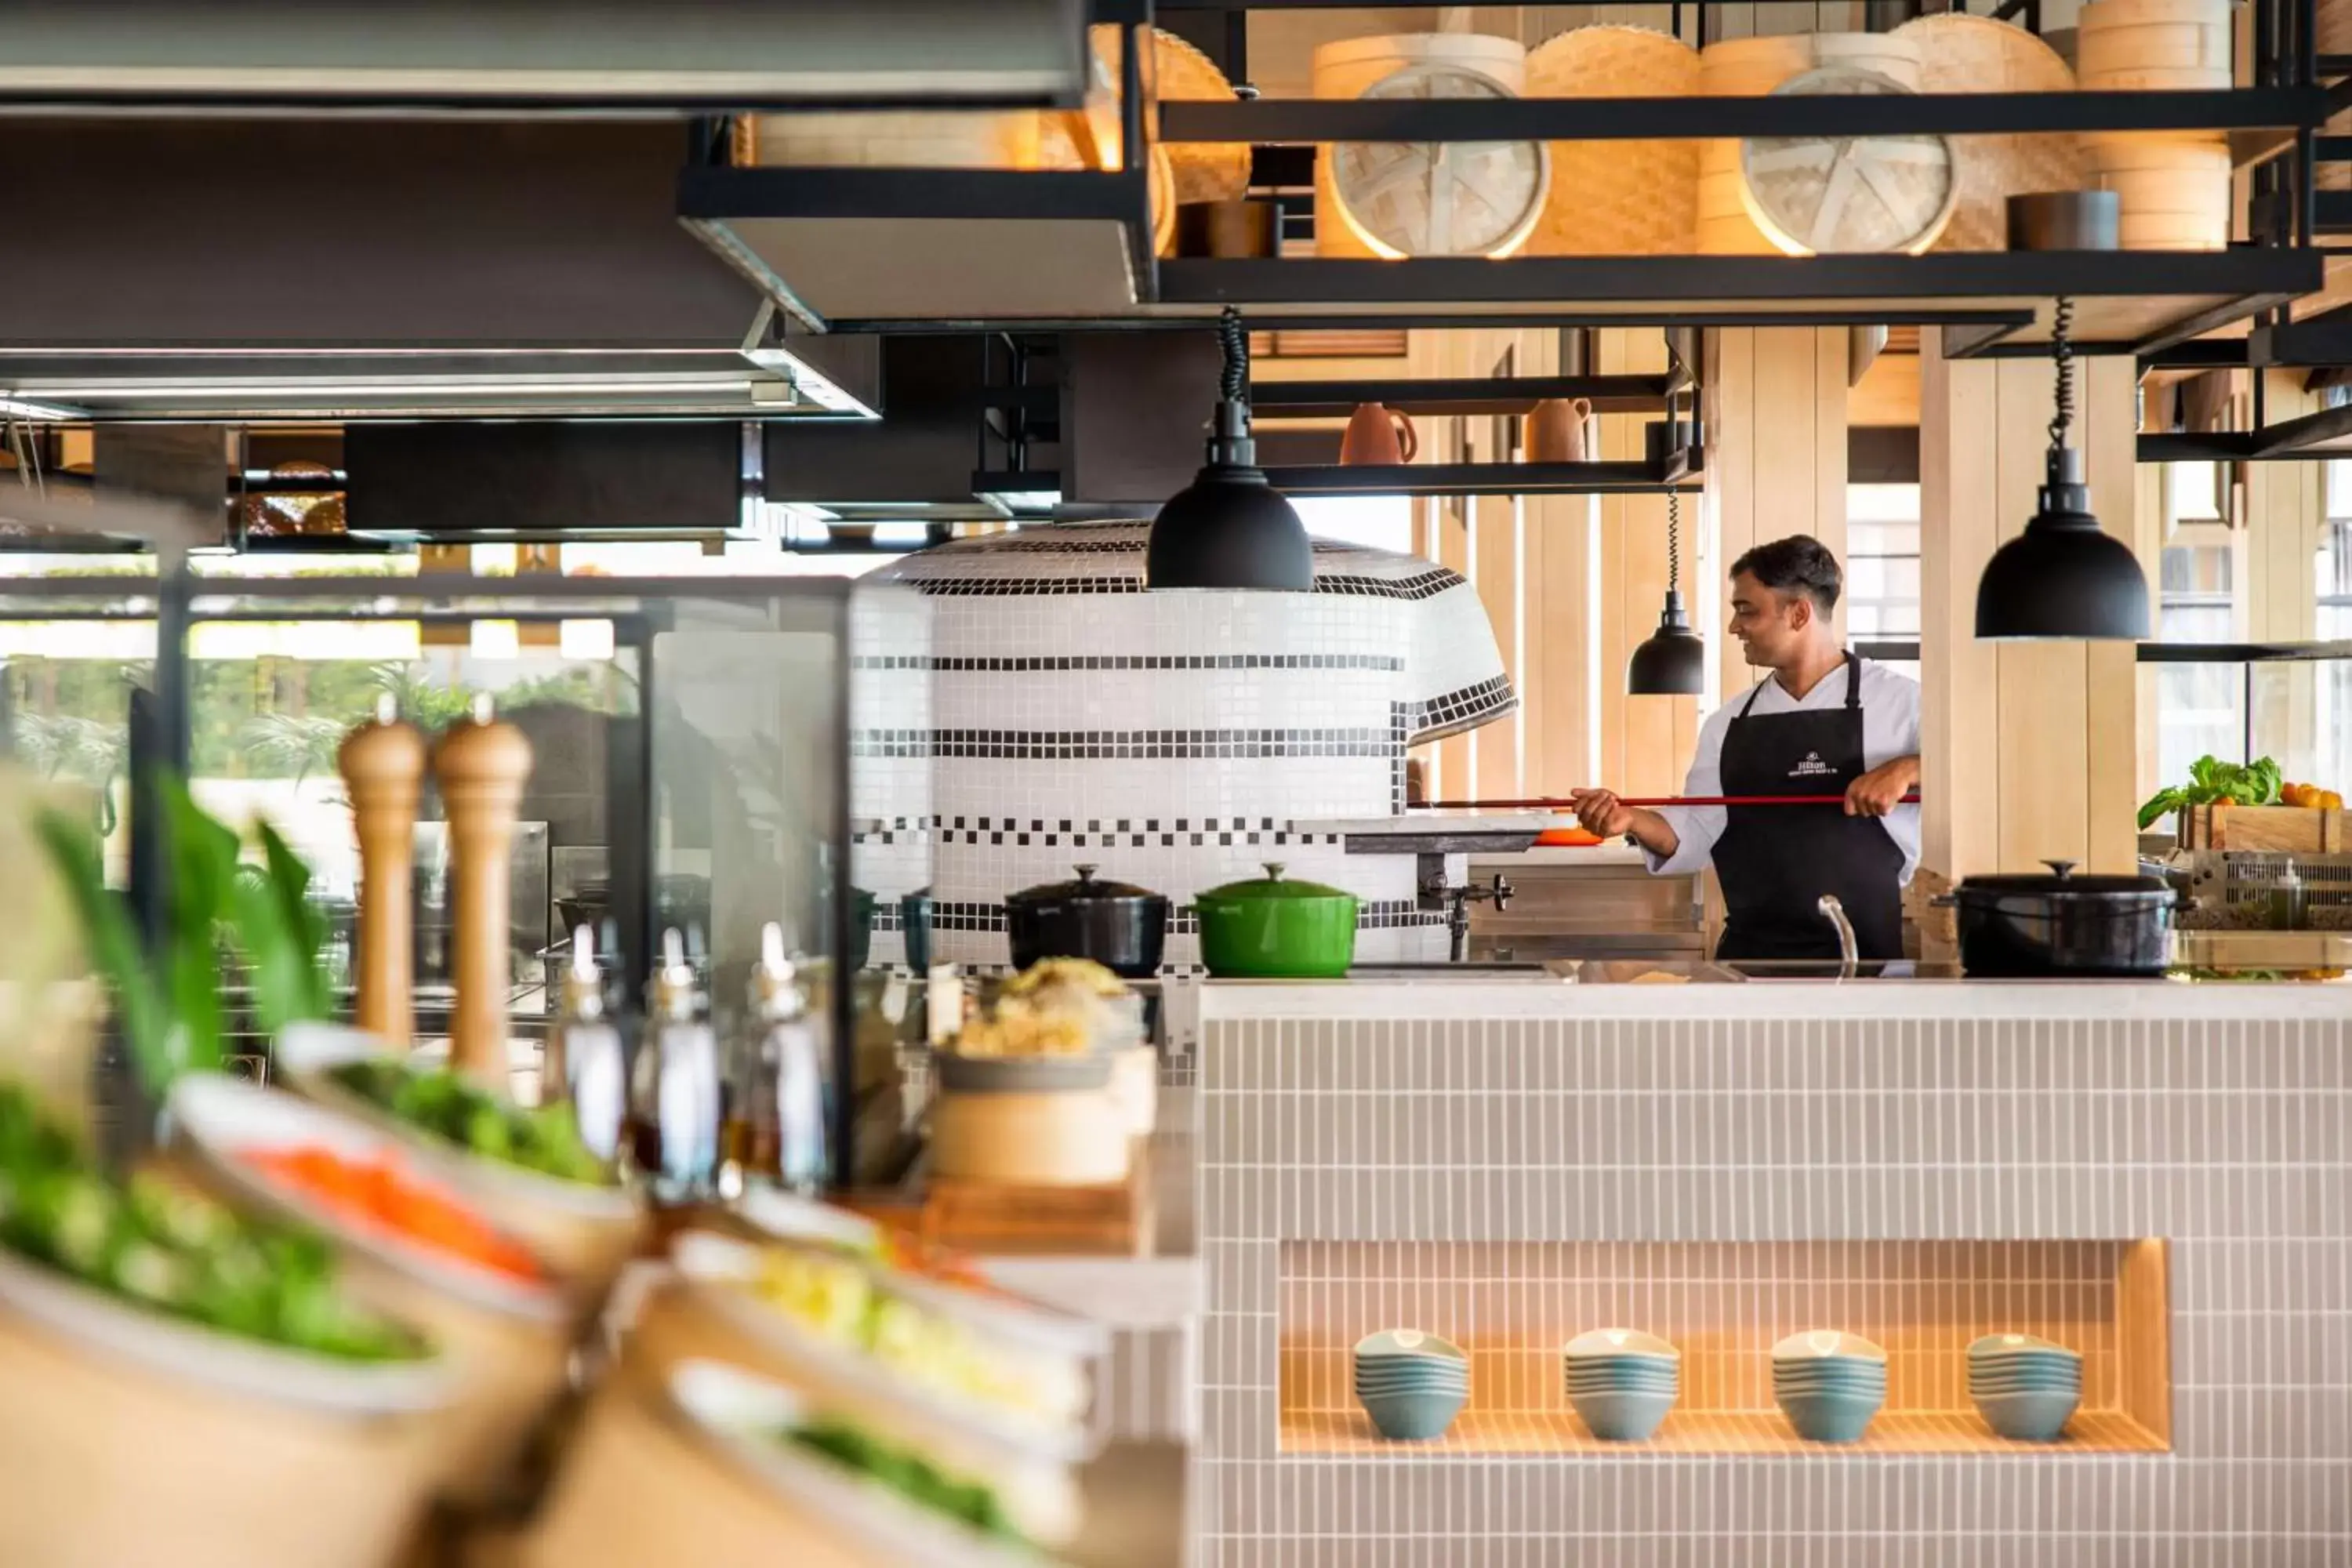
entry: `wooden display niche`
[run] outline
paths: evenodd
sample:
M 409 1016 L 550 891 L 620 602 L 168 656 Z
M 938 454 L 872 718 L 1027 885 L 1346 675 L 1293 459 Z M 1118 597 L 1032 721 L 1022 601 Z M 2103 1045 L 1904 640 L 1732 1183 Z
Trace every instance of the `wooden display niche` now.
M 1284 1243 L 1279 1293 L 1279 1450 L 1286 1455 L 1384 1458 L 1573 1455 L 2090 1454 L 2168 1451 L 2171 1427 L 2168 1254 L 2162 1239 L 2056 1241 L 1692 1243 Z M 1674 1342 L 1683 1355 L 1681 1399 L 1658 1433 L 1644 1444 L 1595 1440 L 1570 1407 L 1561 1385 L 1560 1346 L 1580 1332 L 1606 1326 L 1641 1329 Z M 1889 1354 L 1888 1400 L 1860 1443 L 1831 1446 L 1800 1439 L 1772 1403 L 1770 1346 L 1790 1333 L 1828 1327 L 1868 1336 Z M 1351 1396 L 1350 1347 L 1366 1333 L 1417 1328 L 1460 1344 L 1472 1357 L 1472 1400 L 1444 1438 L 1413 1444 L 1381 1440 Z M 2058 1443 L 2020 1443 L 1994 1435 L 1967 1395 L 1967 1345 L 1993 1332 L 2034 1333 L 2083 1352 L 2084 1404 Z

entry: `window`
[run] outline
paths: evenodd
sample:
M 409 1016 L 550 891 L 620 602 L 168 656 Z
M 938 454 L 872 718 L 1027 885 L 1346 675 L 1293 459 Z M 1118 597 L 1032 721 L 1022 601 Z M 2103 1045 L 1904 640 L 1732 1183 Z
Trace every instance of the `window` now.
M 1915 483 L 1853 483 L 1847 486 L 1846 626 L 1850 644 L 1916 644 L 1921 631 L 1920 535 L 1920 488 Z M 1921 667 L 1916 658 L 1885 660 L 1890 668 L 1917 679 Z
M 1292 503 L 1310 535 L 1319 538 L 1406 554 L 1418 553 L 1413 535 L 1415 509 L 1411 498 L 1397 496 L 1292 497 Z
M 2168 464 L 2164 487 L 2168 521 L 2161 554 L 2157 637 L 2163 643 L 2216 643 L 2234 640 L 2240 623 L 2236 602 L 2235 541 L 2218 507 L 2221 466 L 2209 463 Z M 2193 760 L 2207 754 L 2237 759 L 2244 750 L 2244 672 L 2239 665 L 2167 663 L 2157 668 L 2158 775 L 2165 780 L 2184 779 Z
M 2320 640 L 2352 640 L 2352 475 L 2344 460 L 2327 464 L 2326 498 L 2328 519 L 2321 531 L 2315 563 L 2316 610 L 2314 634 Z M 2334 781 L 2352 778 L 2352 660 L 2333 660 L 2320 664 L 2314 698 L 2315 739 L 2313 773 L 2327 787 L 2343 788 Z

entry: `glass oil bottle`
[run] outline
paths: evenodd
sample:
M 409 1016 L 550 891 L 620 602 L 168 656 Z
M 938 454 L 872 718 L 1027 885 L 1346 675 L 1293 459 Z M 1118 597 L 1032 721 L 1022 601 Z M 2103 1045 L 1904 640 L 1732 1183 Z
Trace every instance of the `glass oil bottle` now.
M 541 1102 L 568 1104 L 584 1145 L 608 1164 L 617 1159 L 628 1109 L 628 1079 L 622 1037 L 608 1017 L 604 991 L 604 978 L 597 963 L 593 929 L 583 923 L 573 932 L 569 967 L 560 992 L 558 1017 L 548 1037 L 541 1075 Z
M 659 1202 L 679 1203 L 708 1194 L 715 1186 L 720 1127 L 720 1073 L 714 1033 L 707 1018 L 694 968 L 686 959 L 682 936 L 675 928 L 665 931 L 662 960 L 647 984 L 647 1016 L 633 1073 L 631 1154 L 634 1167 Z
M 751 981 L 746 1047 L 738 1054 L 720 1184 L 722 1195 L 736 1196 L 749 1182 L 770 1183 L 805 1195 L 821 1192 L 830 1175 L 829 1096 L 823 1036 L 812 1016 L 794 962 L 787 956 L 782 926 L 772 922 L 762 930 L 762 955 Z

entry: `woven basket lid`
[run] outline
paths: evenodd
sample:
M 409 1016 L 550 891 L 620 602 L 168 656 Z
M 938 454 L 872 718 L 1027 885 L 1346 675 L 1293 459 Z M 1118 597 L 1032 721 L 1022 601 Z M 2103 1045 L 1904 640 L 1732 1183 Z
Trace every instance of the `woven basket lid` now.
M 1936 135 L 1750 137 L 1741 142 L 1742 199 L 1759 227 L 1787 254 L 1919 253 L 1935 242 L 1957 205 L 1958 187 L 1949 141 Z M 1778 95 L 1905 95 L 1907 89 L 1878 73 L 1837 67 L 1807 72 L 1780 88 Z
M 1960 184 L 1959 203 L 1935 249 L 2000 249 L 2006 247 L 2006 198 L 2013 194 L 2087 189 L 2089 182 L 2083 142 L 2069 132 L 1960 137 L 1952 142 Z M 1896 36 L 1916 40 L 1922 56 L 1921 89 L 1930 93 L 2073 91 L 2074 76 L 2062 57 L 2037 36 L 2012 24 L 1959 12 L 1919 17 L 1894 30 Z
M 1372 249 L 1386 257 L 1507 255 L 1526 240 L 1541 214 L 1549 179 L 1549 157 L 1543 143 L 1529 142 L 1433 143 L 1337 143 L 1330 151 L 1333 189 L 1344 216 Z M 1506 99 L 1514 96 L 1503 85 L 1475 70 L 1446 65 L 1414 65 L 1392 73 L 1363 91 L 1362 98 Z
M 1184 203 L 1240 199 L 1246 193 L 1251 169 L 1252 148 L 1242 143 L 1172 143 L 1168 146 L 1176 202 Z M 1155 94 L 1159 101 L 1231 101 L 1237 94 L 1213 60 L 1188 41 L 1164 30 L 1153 28 Z
M 1685 254 L 1695 250 L 1700 142 L 1693 138 L 1614 141 L 1556 141 L 1550 143 L 1551 180 L 1542 216 L 1528 247 L 1531 253 L 1549 255 Z M 1558 35 L 1529 54 L 1527 77 L 1530 97 L 1694 97 L 1702 74 L 1697 50 L 1664 31 L 1633 26 L 1606 24 L 1579 27 Z

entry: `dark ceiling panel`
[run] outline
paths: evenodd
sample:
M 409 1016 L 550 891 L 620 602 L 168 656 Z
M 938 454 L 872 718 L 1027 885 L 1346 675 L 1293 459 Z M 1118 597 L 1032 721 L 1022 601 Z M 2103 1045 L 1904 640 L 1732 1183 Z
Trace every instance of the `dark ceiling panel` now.
M 76 122 L 35 119 L 0 121 L 8 182 L 0 247 L 0 347 L 66 345 L 709 347 L 740 343 L 761 304 L 760 295 L 677 224 L 674 185 L 687 149 L 681 127 L 672 122 L 128 120 Z
M 578 535 L 632 531 L 726 531 L 740 527 L 741 436 L 739 423 L 515 423 L 387 424 L 352 426 L 343 437 L 349 526 L 355 531 L 411 532 L 444 537 L 564 531 Z

